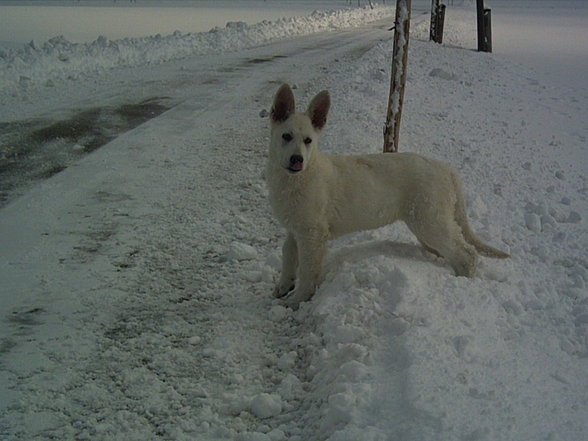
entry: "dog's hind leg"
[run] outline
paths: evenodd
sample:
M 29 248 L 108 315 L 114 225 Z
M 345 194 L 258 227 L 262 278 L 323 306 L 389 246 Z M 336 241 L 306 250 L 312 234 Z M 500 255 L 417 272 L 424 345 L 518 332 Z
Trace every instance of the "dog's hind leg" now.
M 462 185 L 456 173 L 451 174 L 456 196 L 455 213 L 455 220 L 461 228 L 464 239 L 475 248 L 477 252 L 483 256 L 493 258 L 510 258 L 509 254 L 504 252 L 484 243 L 477 236 L 471 228 L 468 221 L 465 204 Z
M 294 289 L 297 269 L 298 265 L 298 249 L 295 237 L 289 232 L 282 248 L 282 270 L 279 282 L 274 292 L 275 297 L 279 298 L 284 296 Z
M 477 254 L 475 248 L 471 245 L 467 243 L 461 233 L 461 229 L 453 218 L 441 217 L 437 217 L 433 214 L 428 216 L 415 216 L 420 221 L 407 222 L 408 227 L 416 236 L 419 241 L 428 249 L 434 250 L 439 255 L 445 258 L 454 270 L 456 276 L 461 276 L 472 277 L 475 271 L 477 263 Z
M 455 241 L 452 250 L 445 255 L 453 269 L 456 276 L 473 277 L 477 266 L 478 255 L 475 249 L 464 241 Z
M 458 234 L 445 231 L 439 236 L 435 234 L 430 236 L 428 231 L 424 235 L 420 232 L 415 232 L 420 241 L 424 243 L 426 248 L 436 251 L 434 253 L 445 258 L 453 269 L 456 276 L 473 277 L 477 264 L 477 254 L 473 246 L 469 244 Z

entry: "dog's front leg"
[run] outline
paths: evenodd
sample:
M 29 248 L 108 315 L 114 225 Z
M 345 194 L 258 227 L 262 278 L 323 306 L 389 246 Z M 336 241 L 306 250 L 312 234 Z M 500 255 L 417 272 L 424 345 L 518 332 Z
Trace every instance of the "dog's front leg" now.
M 289 297 L 285 299 L 284 303 L 292 308 L 297 309 L 300 302 L 306 301 L 312 297 L 319 282 L 322 267 L 322 263 L 326 252 L 327 238 L 326 234 L 320 232 L 298 237 L 296 241 L 298 249 L 298 277 L 296 286 Z
M 280 280 L 274 292 L 274 296 L 279 298 L 284 296 L 294 289 L 298 262 L 298 249 L 296 240 L 293 234 L 289 233 L 288 234 L 282 249 L 282 270 Z

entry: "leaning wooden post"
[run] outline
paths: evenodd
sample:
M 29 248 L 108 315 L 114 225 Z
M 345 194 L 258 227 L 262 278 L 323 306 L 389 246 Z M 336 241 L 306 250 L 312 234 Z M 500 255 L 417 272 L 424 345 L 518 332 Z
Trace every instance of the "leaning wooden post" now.
M 386 121 L 384 129 L 384 152 L 397 152 L 401 114 L 404 97 L 404 93 L 406 78 L 410 22 L 411 0 L 397 0 L 396 10 L 395 27 L 391 76 L 391 82 Z

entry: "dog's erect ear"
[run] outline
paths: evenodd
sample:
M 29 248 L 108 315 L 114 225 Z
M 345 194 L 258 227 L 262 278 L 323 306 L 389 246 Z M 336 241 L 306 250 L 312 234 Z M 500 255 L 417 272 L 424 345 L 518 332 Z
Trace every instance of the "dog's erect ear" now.
M 271 111 L 271 118 L 273 122 L 282 122 L 286 120 L 295 110 L 295 101 L 293 93 L 289 85 L 283 84 L 278 90 L 274 98 L 273 105 Z
M 311 120 L 313 127 L 318 130 L 322 130 L 327 120 L 327 116 L 330 106 L 330 97 L 329 92 L 325 90 L 320 92 L 314 97 L 309 105 L 307 110 L 307 114 Z

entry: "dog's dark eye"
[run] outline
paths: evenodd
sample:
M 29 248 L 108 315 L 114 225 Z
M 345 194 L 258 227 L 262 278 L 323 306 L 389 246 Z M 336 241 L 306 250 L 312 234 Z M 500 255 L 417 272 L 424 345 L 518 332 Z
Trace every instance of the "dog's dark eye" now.
M 293 141 L 292 140 L 293 138 L 291 134 L 289 133 L 284 133 L 282 136 L 283 140 L 287 142 Z
M 312 139 L 308 137 L 304 139 L 304 143 L 307 145 L 311 143 L 312 143 Z

